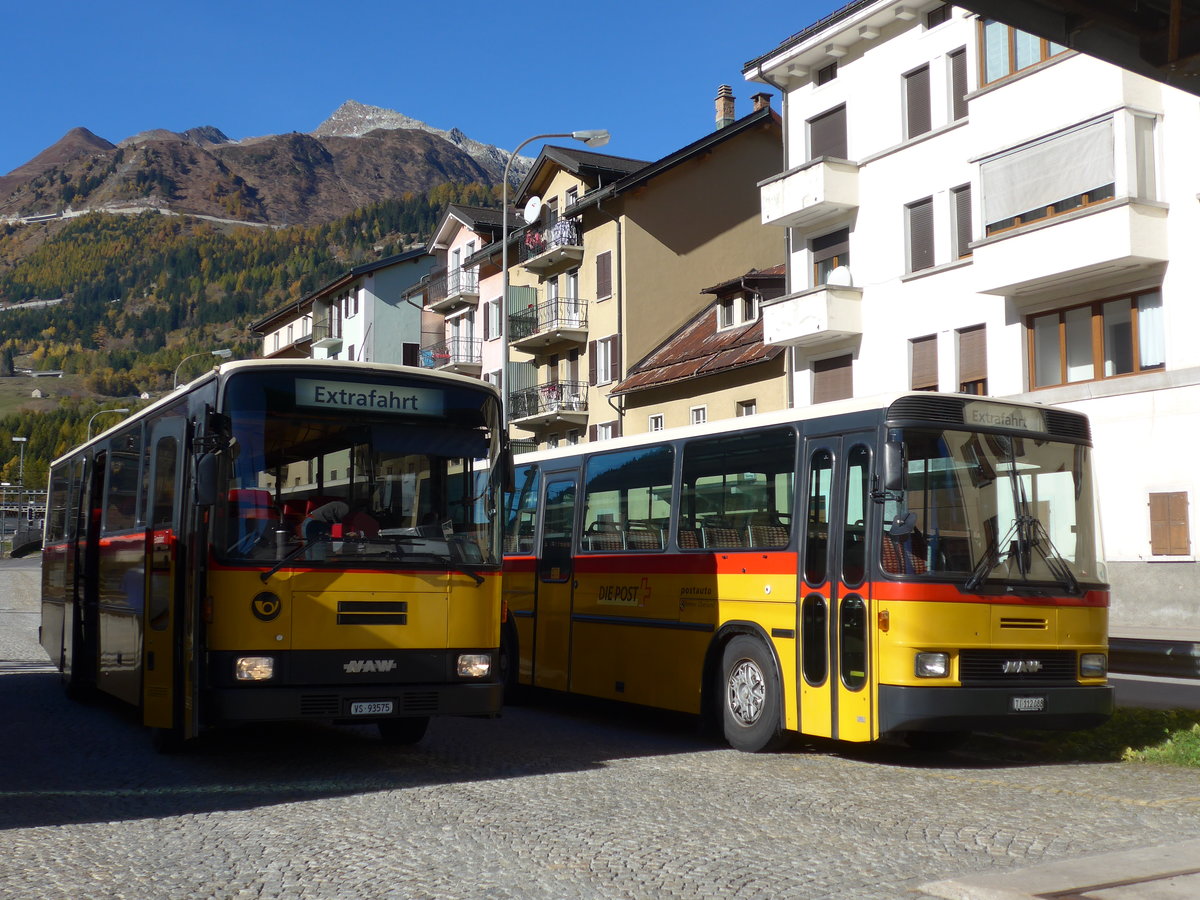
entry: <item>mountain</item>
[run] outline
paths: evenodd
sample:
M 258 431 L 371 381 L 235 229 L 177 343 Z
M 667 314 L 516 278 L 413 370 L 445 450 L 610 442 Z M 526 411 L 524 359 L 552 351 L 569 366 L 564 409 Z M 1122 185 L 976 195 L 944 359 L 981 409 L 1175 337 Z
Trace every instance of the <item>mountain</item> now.
M 73 129 L 56 143 L 0 179 L 0 220 L 97 210 L 124 211 L 153 208 L 232 221 L 274 225 L 319 224 L 344 216 L 367 204 L 429 189 L 448 182 L 499 185 L 509 154 L 468 137 L 458 130 L 442 131 L 394 111 L 347 101 L 314 131 L 232 140 L 212 125 L 178 132 L 158 128 L 144 131 L 113 144 L 82 127 Z M 509 177 L 520 178 L 532 162 L 518 156 Z

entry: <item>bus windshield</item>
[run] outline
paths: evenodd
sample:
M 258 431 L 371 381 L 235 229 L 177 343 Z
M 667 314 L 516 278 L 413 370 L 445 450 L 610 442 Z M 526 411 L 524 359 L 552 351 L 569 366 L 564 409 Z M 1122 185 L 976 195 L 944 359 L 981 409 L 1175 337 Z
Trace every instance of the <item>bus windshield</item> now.
M 465 570 L 499 565 L 499 478 L 489 477 L 499 444 L 499 409 L 491 393 L 466 386 L 431 385 L 418 377 L 399 377 L 370 372 L 353 382 L 341 371 L 337 383 L 321 385 L 287 372 L 230 378 L 224 406 L 232 435 L 224 455 L 225 491 L 213 513 L 213 542 L 219 559 L 275 567 L 293 560 L 302 565 L 333 566 L 362 565 Z
M 899 575 L 935 575 L 962 578 L 964 590 L 1011 590 L 1015 586 L 1049 586 L 1073 595 L 1106 582 L 1098 518 L 1093 492 L 1090 448 L 1061 441 L 966 431 L 906 429 L 902 434 L 906 463 L 906 481 L 903 493 L 886 498 L 882 560 L 884 571 Z

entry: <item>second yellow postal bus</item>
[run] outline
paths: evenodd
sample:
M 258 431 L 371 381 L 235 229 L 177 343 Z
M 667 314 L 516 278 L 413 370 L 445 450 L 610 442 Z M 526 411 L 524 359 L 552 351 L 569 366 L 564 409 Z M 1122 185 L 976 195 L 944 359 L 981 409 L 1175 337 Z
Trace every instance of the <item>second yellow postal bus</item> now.
M 964 396 L 921 393 L 878 400 L 855 400 L 519 456 L 506 506 L 505 596 L 508 614 L 503 636 L 511 682 L 711 716 L 732 746 L 752 751 L 776 747 L 792 732 L 861 743 L 895 735 L 921 746 L 939 745 L 977 729 L 1080 728 L 1098 724 L 1112 713 L 1112 692 L 1106 681 L 1108 595 L 1092 481 L 1090 431 L 1086 417 L 1066 410 Z

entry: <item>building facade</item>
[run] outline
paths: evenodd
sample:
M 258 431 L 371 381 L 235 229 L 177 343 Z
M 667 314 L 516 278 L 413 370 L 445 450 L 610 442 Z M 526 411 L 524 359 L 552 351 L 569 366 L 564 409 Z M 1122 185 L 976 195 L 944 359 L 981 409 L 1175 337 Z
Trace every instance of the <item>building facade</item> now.
M 764 340 L 790 349 L 797 405 L 900 389 L 939 389 L 1029 400 L 1075 409 L 1091 417 L 1115 626 L 1200 625 L 1200 603 L 1189 505 L 1200 479 L 1176 448 L 1196 430 L 1200 405 L 1200 350 L 1192 339 L 1200 314 L 1190 295 L 1200 261 L 1191 249 L 1200 230 L 1200 170 L 1191 159 L 1200 134 L 1200 112 L 1195 97 L 947 4 L 854 2 L 745 65 L 745 78 L 780 88 L 784 99 L 785 166 L 760 185 L 762 223 L 778 228 L 787 241 L 787 294 L 763 305 Z
M 407 290 L 431 271 L 435 261 L 423 247 L 352 268 L 316 291 L 252 324 L 251 329 L 263 337 L 262 353 L 264 358 L 298 358 L 341 359 L 415 365 L 419 364 L 422 326 L 422 311 L 405 300 Z

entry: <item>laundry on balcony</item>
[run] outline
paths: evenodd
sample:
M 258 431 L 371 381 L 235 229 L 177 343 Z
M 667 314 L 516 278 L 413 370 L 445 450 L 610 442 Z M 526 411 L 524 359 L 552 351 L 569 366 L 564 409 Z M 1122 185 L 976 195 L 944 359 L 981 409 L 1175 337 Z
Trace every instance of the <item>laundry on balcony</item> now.
M 551 239 L 554 246 L 574 245 L 578 244 L 578 230 L 574 220 L 562 219 L 553 224 L 551 228 Z
M 529 231 L 524 238 L 525 247 L 530 253 L 535 255 L 544 252 L 546 248 L 546 243 L 545 238 L 542 233 L 535 231 Z

